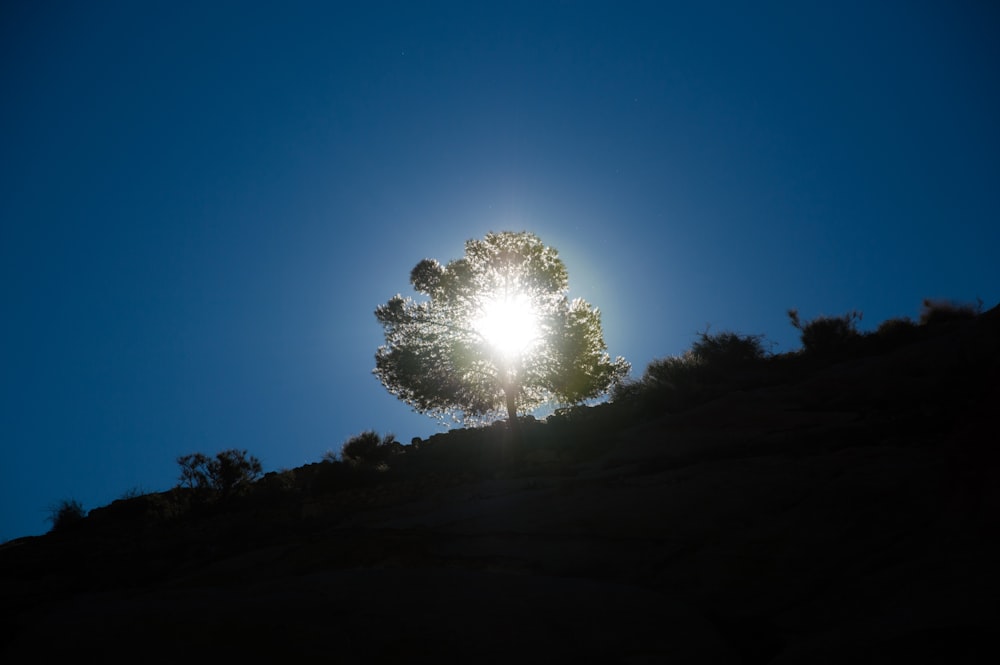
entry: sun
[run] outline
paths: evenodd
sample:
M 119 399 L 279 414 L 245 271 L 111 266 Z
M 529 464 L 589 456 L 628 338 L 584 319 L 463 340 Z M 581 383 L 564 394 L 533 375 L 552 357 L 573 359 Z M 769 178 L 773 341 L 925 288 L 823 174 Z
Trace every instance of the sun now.
M 491 347 L 500 352 L 503 357 L 510 359 L 523 355 L 537 342 L 540 332 L 537 312 L 529 297 L 521 292 L 507 296 L 486 296 L 481 303 L 481 314 L 473 323 L 473 327 Z

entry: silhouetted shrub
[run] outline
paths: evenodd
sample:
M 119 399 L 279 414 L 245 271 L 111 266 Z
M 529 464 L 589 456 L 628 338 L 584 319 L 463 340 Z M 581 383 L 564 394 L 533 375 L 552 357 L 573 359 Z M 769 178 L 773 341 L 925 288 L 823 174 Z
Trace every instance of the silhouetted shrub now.
M 923 307 L 919 321 L 921 325 L 933 325 L 955 321 L 968 320 L 973 319 L 981 313 L 983 304 L 981 298 L 976 306 L 969 304 L 961 304 L 951 301 L 926 299 L 922 303 Z
M 181 468 L 181 486 L 203 491 L 208 490 L 216 492 L 224 497 L 240 493 L 246 490 L 262 473 L 262 464 L 256 457 L 248 455 L 246 450 L 229 449 L 218 453 L 213 459 L 203 454 L 197 453 L 181 456 L 177 460 Z
M 821 316 L 802 324 L 796 309 L 789 309 L 788 313 L 792 326 L 801 331 L 800 338 L 806 352 L 817 354 L 825 354 L 841 351 L 847 348 L 860 337 L 856 327 L 857 322 L 862 319 L 862 312 L 852 311 L 837 317 Z
M 887 348 L 908 342 L 914 339 L 918 331 L 917 324 L 907 317 L 895 318 L 885 320 L 879 325 L 874 334 L 881 348 Z
M 879 324 L 876 330 L 876 334 L 880 335 L 891 336 L 896 334 L 901 331 L 912 331 L 917 325 L 908 317 L 895 318 L 888 319 Z
M 639 398 L 646 388 L 645 384 L 640 380 L 623 380 L 615 384 L 610 391 L 609 400 L 613 403 L 621 404 L 630 402 Z M 550 424 L 561 424 L 568 419 L 564 417 L 557 411 L 545 420 Z
M 705 389 L 706 381 L 706 371 L 704 366 L 689 350 L 679 356 L 671 356 L 655 359 L 649 363 L 641 378 L 636 385 L 625 386 L 622 390 L 628 390 L 628 396 L 622 393 L 618 396 L 623 400 L 628 399 L 631 407 L 638 416 L 677 409 L 698 399 Z M 624 401 L 618 403 L 620 408 L 624 405 Z
M 343 444 L 340 456 L 343 461 L 355 467 L 369 467 L 384 470 L 392 457 L 404 452 L 402 444 L 396 440 L 394 434 L 390 433 L 381 438 L 376 431 L 369 430 L 351 438 Z
M 51 513 L 48 519 L 52 524 L 51 532 L 55 532 L 62 531 L 75 524 L 78 523 L 86 517 L 86 512 L 78 501 L 69 499 L 64 499 L 50 509 Z
M 642 381 L 645 385 L 651 388 L 668 388 L 681 391 L 695 387 L 699 382 L 701 371 L 701 361 L 689 350 L 679 356 L 669 356 L 651 361 L 645 370 Z
M 721 370 L 737 368 L 768 357 L 768 351 L 764 346 L 764 335 L 743 335 L 732 332 L 725 332 L 710 334 L 706 331 L 698 334 L 700 338 L 691 346 L 690 353 L 700 364 Z
M 622 408 L 636 415 L 653 413 L 676 408 L 695 399 L 703 392 L 707 373 L 704 364 L 689 350 L 678 356 L 668 356 L 651 361 L 640 379 L 636 381 L 623 381 L 612 389 L 611 396 L 612 403 L 619 417 L 627 417 Z M 556 426 L 577 425 L 558 412 L 548 419 Z
M 701 331 L 691 348 L 682 354 L 655 359 L 649 363 L 640 380 L 622 382 L 611 389 L 611 400 L 619 410 L 627 405 L 641 413 L 681 408 L 733 387 L 730 374 L 767 358 L 770 354 L 764 343 L 765 335 L 744 335 L 732 332 L 710 333 Z

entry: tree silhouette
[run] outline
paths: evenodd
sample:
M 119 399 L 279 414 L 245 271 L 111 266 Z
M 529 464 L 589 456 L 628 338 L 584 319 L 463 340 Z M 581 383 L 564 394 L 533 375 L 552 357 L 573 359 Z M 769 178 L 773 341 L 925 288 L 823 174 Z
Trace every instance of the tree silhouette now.
M 466 242 L 465 256 L 443 266 L 433 258 L 418 262 L 409 278 L 414 290 L 429 297 L 419 302 L 397 295 L 376 309 L 375 316 L 384 329 L 386 343 L 377 350 L 375 374 L 389 391 L 421 412 L 440 418 L 449 416 L 458 421 L 500 419 L 505 412 L 511 429 L 516 428 L 517 412 L 531 410 L 549 401 L 572 405 L 602 395 L 626 376 L 631 366 L 621 357 L 611 360 L 606 352 L 599 312 L 582 299 L 568 300 L 568 273 L 556 250 L 543 244 L 536 235 L 526 232 L 502 232 Z

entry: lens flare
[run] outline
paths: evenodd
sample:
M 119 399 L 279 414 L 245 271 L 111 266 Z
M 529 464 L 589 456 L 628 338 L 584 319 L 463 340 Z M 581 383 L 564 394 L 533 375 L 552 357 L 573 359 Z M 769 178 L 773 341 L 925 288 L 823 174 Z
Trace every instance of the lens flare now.
M 481 316 L 475 320 L 473 326 L 477 333 L 481 335 L 486 342 L 506 358 L 514 358 L 527 352 L 535 343 L 539 336 L 538 316 L 529 296 L 519 293 L 505 297 L 490 296 L 484 299 L 481 305 Z

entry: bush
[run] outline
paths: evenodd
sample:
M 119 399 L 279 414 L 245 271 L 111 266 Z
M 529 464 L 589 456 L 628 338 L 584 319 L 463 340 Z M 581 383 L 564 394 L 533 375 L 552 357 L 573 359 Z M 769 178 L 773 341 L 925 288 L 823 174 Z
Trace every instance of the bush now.
M 792 325 L 801 332 L 800 338 L 804 349 L 807 353 L 822 354 L 827 354 L 841 351 L 848 347 L 860 337 L 856 327 L 857 322 L 862 319 L 863 313 L 856 311 L 852 311 L 840 316 L 834 317 L 821 316 L 802 324 L 796 309 L 789 309 L 788 314 Z
M 689 389 L 698 384 L 701 373 L 700 361 L 690 350 L 679 356 L 669 356 L 651 361 L 644 372 L 642 383 L 650 388 L 668 388 L 681 391 Z
M 609 395 L 609 401 L 613 403 L 625 403 L 633 401 L 641 396 L 646 387 L 641 380 L 623 380 L 613 385 Z M 560 422 L 567 420 L 562 414 L 554 413 L 545 420 L 549 423 Z
M 48 519 L 52 524 L 51 532 L 55 532 L 62 531 L 75 524 L 83 520 L 86 516 L 86 512 L 81 504 L 76 500 L 64 499 L 49 509 L 51 513 Z
M 690 352 L 699 363 L 721 370 L 731 369 L 747 365 L 767 357 L 769 352 L 764 346 L 764 335 L 742 335 L 732 332 L 725 332 L 710 334 L 706 331 L 698 334 L 699 338 L 692 346 Z
M 890 336 L 911 331 L 915 329 L 916 325 L 909 317 L 902 317 L 884 320 L 876 330 L 876 334 L 882 336 Z
M 343 444 L 340 456 L 343 461 L 355 467 L 370 467 L 385 471 L 391 458 L 404 451 L 402 444 L 396 440 L 394 434 L 389 433 L 380 438 L 378 433 L 373 430 L 369 430 L 351 438 Z
M 875 331 L 875 338 L 885 347 L 895 346 L 901 344 L 912 341 L 918 330 L 917 324 L 907 317 L 888 319 L 882 322 Z
M 613 389 L 611 397 L 613 402 L 642 401 L 651 395 L 674 395 L 673 399 L 680 397 L 683 403 L 713 391 L 726 379 L 729 372 L 749 366 L 768 357 L 769 351 L 765 348 L 763 335 L 743 335 L 732 332 L 710 333 L 706 331 L 698 334 L 698 338 L 689 350 L 680 355 L 655 359 L 649 363 L 641 379 L 637 381 L 625 382 Z
M 181 486 L 202 490 L 213 491 L 224 497 L 244 492 L 262 473 L 262 463 L 254 456 L 248 456 L 246 450 L 229 449 L 218 453 L 213 459 L 200 453 L 196 453 L 179 457 L 177 461 L 181 468 Z
M 921 325 L 933 325 L 955 321 L 969 320 L 978 316 L 982 310 L 983 302 L 980 298 L 977 305 L 965 304 L 960 304 L 952 301 L 925 299 L 919 321 Z

